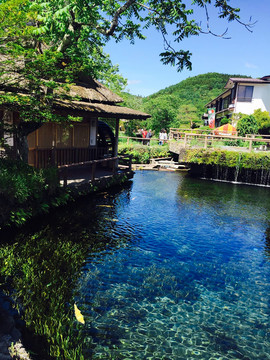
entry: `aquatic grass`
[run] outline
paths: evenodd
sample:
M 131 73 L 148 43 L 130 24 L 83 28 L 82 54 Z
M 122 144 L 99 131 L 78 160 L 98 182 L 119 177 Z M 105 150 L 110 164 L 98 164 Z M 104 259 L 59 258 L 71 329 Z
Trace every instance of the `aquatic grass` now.
M 14 290 L 10 293 L 26 325 L 28 333 L 32 333 L 39 337 L 38 343 L 35 345 L 35 340 L 31 340 L 34 350 L 46 356 L 47 353 L 56 359 L 84 360 L 83 351 L 82 325 L 78 324 L 75 318 L 73 304 L 75 303 L 73 289 L 87 249 L 81 244 L 76 244 L 67 241 L 63 242 L 50 238 L 42 231 L 35 235 L 26 243 L 22 240 L 18 243 L 2 247 L 0 253 L 0 266 L 2 277 L 2 283 L 9 283 Z

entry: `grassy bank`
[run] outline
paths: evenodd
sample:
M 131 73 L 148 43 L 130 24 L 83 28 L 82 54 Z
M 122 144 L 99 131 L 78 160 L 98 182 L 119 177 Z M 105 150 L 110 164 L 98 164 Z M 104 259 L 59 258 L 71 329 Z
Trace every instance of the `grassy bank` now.
M 186 154 L 183 160 L 191 164 L 196 164 L 203 165 L 201 164 L 210 165 L 217 165 L 225 167 L 233 168 L 237 167 L 245 169 L 255 170 L 259 170 L 263 169 L 266 170 L 270 170 L 270 155 L 267 153 L 250 153 L 216 150 L 215 151 L 200 149 L 193 149 L 191 150 L 187 150 Z

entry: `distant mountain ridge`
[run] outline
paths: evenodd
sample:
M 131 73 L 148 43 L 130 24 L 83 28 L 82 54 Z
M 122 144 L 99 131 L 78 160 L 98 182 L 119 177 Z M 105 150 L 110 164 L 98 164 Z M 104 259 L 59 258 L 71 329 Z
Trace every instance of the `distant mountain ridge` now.
M 224 87 L 230 77 L 238 77 L 245 78 L 249 77 L 245 75 L 233 74 L 226 74 L 211 72 L 212 73 L 207 73 L 188 78 L 174 85 L 165 88 L 145 98 L 145 102 L 158 97 L 166 95 L 170 95 L 177 96 L 178 100 L 181 104 L 192 104 L 198 108 L 201 112 L 205 112 L 205 104 L 206 104 L 225 90 Z
M 238 74 L 224 74 L 213 72 L 210 73 L 202 74 L 192 77 L 190 77 L 174 85 L 162 89 L 151 95 L 143 98 L 129 94 L 122 94 L 125 100 L 125 105 L 135 109 L 147 112 L 152 115 L 152 119 L 147 122 L 147 126 L 158 129 L 161 122 L 163 127 L 167 128 L 171 127 L 178 126 L 181 121 L 181 116 L 190 110 L 193 114 L 192 116 L 196 118 L 196 122 L 201 121 L 201 117 L 206 111 L 205 105 L 224 91 L 224 87 L 230 77 L 235 77 L 248 78 L 249 76 Z

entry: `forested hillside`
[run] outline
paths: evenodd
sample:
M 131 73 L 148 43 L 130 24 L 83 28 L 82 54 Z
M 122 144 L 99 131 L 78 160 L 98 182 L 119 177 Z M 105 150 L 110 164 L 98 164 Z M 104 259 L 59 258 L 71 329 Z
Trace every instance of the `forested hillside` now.
M 151 128 L 157 132 L 162 128 L 166 128 L 167 130 L 171 127 L 190 127 L 191 123 L 198 125 L 203 124 L 202 120 L 202 116 L 206 111 L 205 104 L 217 96 L 225 90 L 224 87 L 229 77 L 247 77 L 243 75 L 212 73 L 206 73 L 186 79 L 179 83 L 161 90 L 145 98 L 124 94 L 125 101 L 125 105 L 136 109 L 145 111 L 153 116 L 144 124 L 147 128 Z M 131 124 L 134 128 L 134 123 Z

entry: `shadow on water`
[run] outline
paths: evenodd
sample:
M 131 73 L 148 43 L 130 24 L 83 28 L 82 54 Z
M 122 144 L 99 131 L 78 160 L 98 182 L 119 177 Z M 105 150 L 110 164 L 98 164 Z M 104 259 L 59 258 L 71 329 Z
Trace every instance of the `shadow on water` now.
M 80 301 L 75 289 L 86 259 L 91 252 L 101 252 L 105 249 L 118 247 L 122 241 L 126 243 L 130 240 L 128 236 L 115 238 L 112 234 L 116 223 L 112 220 L 117 216 L 117 204 L 130 201 L 131 184 L 122 188 L 115 188 L 108 192 L 99 193 L 94 196 L 84 198 L 65 207 L 57 209 L 50 214 L 36 219 L 20 230 L 12 229 L 6 229 L 1 232 L 0 258 L 1 280 L 2 288 L 13 300 L 26 325 L 24 332 L 24 340 L 38 360 L 51 358 L 64 359 L 80 359 L 83 352 L 82 326 L 74 318 L 74 306 L 75 300 L 80 308 Z

